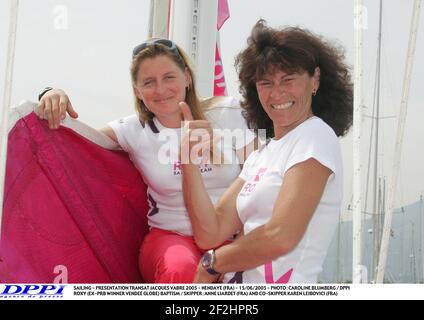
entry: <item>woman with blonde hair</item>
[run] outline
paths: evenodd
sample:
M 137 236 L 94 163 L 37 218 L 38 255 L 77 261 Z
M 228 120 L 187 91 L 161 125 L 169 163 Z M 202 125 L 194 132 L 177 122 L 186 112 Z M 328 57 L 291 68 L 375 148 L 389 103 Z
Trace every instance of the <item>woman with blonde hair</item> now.
M 245 232 L 236 241 L 204 253 L 195 278 L 195 282 L 214 282 L 221 274 L 225 274 L 225 282 L 250 283 L 289 283 L 316 282 L 337 224 L 341 207 L 343 180 L 342 158 L 338 138 L 347 132 L 352 122 L 352 81 L 341 50 L 321 37 L 303 29 L 290 27 L 282 29 L 268 27 L 261 19 L 254 27 L 245 48 L 236 58 L 245 115 L 251 128 L 266 130 L 268 142 L 249 156 L 240 175 L 225 193 L 215 206 L 209 201 L 197 167 L 192 164 L 183 164 L 183 187 L 187 208 L 192 221 L 195 239 L 202 249 L 214 248 L 235 231 L 241 229 Z M 191 122 L 191 127 L 204 126 L 192 118 L 187 107 L 184 111 L 185 118 Z M 182 148 L 190 149 L 196 146 L 184 137 Z
M 185 283 L 192 282 L 197 265 L 204 250 L 198 248 L 192 236 L 192 226 L 184 203 L 181 179 L 181 162 L 179 158 L 179 142 L 182 120 L 180 102 L 188 103 L 194 119 L 210 123 L 217 129 L 242 129 L 246 131 L 246 139 L 234 141 L 231 150 L 223 150 L 224 156 L 234 160 L 230 164 L 216 165 L 203 163 L 198 165 L 211 202 L 216 202 L 241 171 L 239 157 L 250 149 L 255 136 L 248 130 L 236 100 L 229 97 L 199 101 L 195 90 L 194 75 L 187 57 L 175 43 L 167 39 L 151 39 L 134 48 L 131 73 L 136 109 L 136 114 L 111 122 L 101 131 L 119 144 L 123 150 L 127 151 L 134 164 L 140 171 L 147 185 L 149 205 L 148 222 L 150 230 L 140 247 L 139 264 L 140 272 L 145 282 L 154 283 Z M 68 112 L 71 117 L 78 117 L 67 96 L 60 88 L 44 92 L 36 111 L 39 116 L 48 120 L 51 129 L 58 128 L 60 121 Z

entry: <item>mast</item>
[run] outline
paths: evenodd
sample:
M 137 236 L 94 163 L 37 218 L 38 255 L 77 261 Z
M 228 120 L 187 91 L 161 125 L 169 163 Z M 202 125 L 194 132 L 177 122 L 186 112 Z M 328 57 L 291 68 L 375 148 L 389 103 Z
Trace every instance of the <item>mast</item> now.
M 372 244 L 372 255 L 370 261 L 370 275 L 373 280 L 376 274 L 376 269 L 378 258 L 379 246 L 380 234 L 379 224 L 380 212 L 378 208 L 380 201 L 380 195 L 377 195 L 377 188 L 380 193 L 380 183 L 377 187 L 378 175 L 378 163 L 379 141 L 380 108 L 381 69 L 381 54 L 382 32 L 382 0 L 380 0 L 379 7 L 379 23 L 378 40 L 376 62 L 376 66 L 374 92 L 374 97 L 372 113 L 369 117 L 371 120 L 370 141 L 368 153 L 367 170 L 367 180 L 364 197 L 364 211 L 365 215 L 370 215 L 372 220 L 372 235 L 373 239 Z M 373 181 L 371 191 L 371 201 L 372 209 L 368 210 L 368 200 L 370 179 Z M 372 155 L 374 155 L 373 166 L 373 175 L 370 174 L 371 170 L 371 162 Z M 372 151 L 374 146 L 374 153 Z
M 423 196 L 421 193 L 420 198 L 420 208 L 419 212 L 420 230 L 420 251 L 421 271 L 421 283 L 424 283 L 424 251 L 423 253 L 424 247 L 424 238 L 422 235 L 423 230 L 424 232 L 424 228 L 423 221 L 424 221 L 423 216 L 424 212 L 423 211 Z
M 343 281 L 343 276 L 342 272 L 341 263 L 342 259 L 340 257 L 342 251 L 341 248 L 341 237 L 342 219 L 340 214 L 339 219 L 337 231 L 337 241 L 336 268 L 336 279 L 337 283 L 342 283 Z
M 379 219 L 380 217 L 379 205 L 381 200 L 381 195 L 376 195 L 377 185 L 377 181 L 379 181 L 378 186 L 379 194 L 381 189 L 380 185 L 380 181 L 378 177 L 378 163 L 379 141 L 379 133 L 380 99 L 380 93 L 381 71 L 381 53 L 382 31 L 382 0 L 380 0 L 379 24 L 378 45 L 377 57 L 376 76 L 376 92 L 375 96 L 376 102 L 375 107 L 376 111 L 375 120 L 376 125 L 375 130 L 375 139 L 374 162 L 374 191 L 372 216 L 373 226 L 373 254 L 371 274 L 372 279 L 375 279 L 376 273 L 376 267 L 378 262 L 378 258 L 380 235 Z
M 217 35 L 216 31 L 217 25 L 218 0 L 210 0 L 206 1 L 194 0 L 171 0 L 169 38 L 177 42 L 189 55 L 196 67 L 196 72 L 197 87 L 200 97 L 206 97 L 213 96 L 216 43 Z
M 387 213 L 384 222 L 384 226 L 378 265 L 376 281 L 378 283 L 383 283 L 389 245 L 391 225 L 394 209 L 395 193 L 399 174 L 402 145 L 404 130 L 406 119 L 409 93 L 412 71 L 417 33 L 418 28 L 421 0 L 414 0 L 413 15 L 411 23 L 411 27 L 405 72 L 400 110 L 398 124 L 397 134 L 395 147 L 391 180 L 389 182 L 387 206 Z
M 18 13 L 19 0 L 12 0 L 11 3 L 10 15 L 9 30 L 8 44 L 6 68 L 4 91 L 2 108 L 0 116 L 1 118 L 0 147 L 0 240 L 1 238 L 1 230 L 3 207 L 4 188 L 5 172 L 7 153 L 8 123 L 9 113 L 11 102 L 12 83 L 13 77 L 13 71 L 15 51 L 16 36 Z
M 352 203 L 353 209 L 353 245 L 352 268 L 352 283 L 361 283 L 363 278 L 362 251 L 362 221 L 361 210 L 362 206 L 361 191 L 361 134 L 362 112 L 362 105 L 361 101 L 362 95 L 362 44 L 363 13 L 364 8 L 362 0 L 355 0 L 355 54 L 354 75 L 355 79 L 354 94 L 353 134 L 353 199 Z
M 150 0 L 150 7 L 148 37 L 151 38 L 168 38 L 169 34 L 169 10 L 170 0 Z
M 411 234 L 412 232 L 411 241 L 411 245 L 412 253 L 409 254 L 411 269 L 411 273 L 413 278 L 413 282 L 416 283 L 416 261 L 415 242 L 415 228 L 414 223 L 411 222 L 411 229 L 412 227 Z

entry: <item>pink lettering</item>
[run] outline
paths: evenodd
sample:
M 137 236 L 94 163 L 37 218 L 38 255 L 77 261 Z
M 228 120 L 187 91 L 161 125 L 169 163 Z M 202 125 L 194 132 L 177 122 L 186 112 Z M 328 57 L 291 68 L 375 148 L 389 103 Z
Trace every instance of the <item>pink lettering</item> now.
M 179 170 L 181 170 L 181 163 L 182 162 L 178 161 L 174 163 L 173 171 L 174 169 L 174 171 Z
M 243 192 L 248 193 L 252 192 L 255 188 L 256 184 L 249 183 L 245 183 L 243 190 Z
M 267 168 L 260 168 L 258 171 L 254 181 L 259 182 L 257 181 L 261 181 L 260 180 L 267 170 Z
M 269 262 L 265 264 L 265 277 L 266 283 L 284 283 L 284 284 L 289 282 L 293 271 L 293 268 L 289 269 L 285 274 L 281 276 L 278 280 L 274 281 L 273 272 L 272 262 Z

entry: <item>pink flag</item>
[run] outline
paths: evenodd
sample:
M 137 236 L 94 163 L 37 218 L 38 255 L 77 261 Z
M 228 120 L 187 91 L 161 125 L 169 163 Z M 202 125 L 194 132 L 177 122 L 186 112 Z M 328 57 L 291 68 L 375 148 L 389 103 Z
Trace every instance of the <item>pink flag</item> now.
M 225 22 L 230 16 L 228 4 L 227 0 L 219 0 L 218 3 L 218 7 L 217 26 L 217 30 L 219 31 Z
M 227 0 L 219 0 L 218 3 L 217 27 L 217 39 L 215 59 L 214 86 L 214 96 L 224 96 L 227 94 L 226 90 L 226 86 L 222 61 L 219 50 L 219 31 L 224 23 L 230 16 L 228 4 Z
M 226 94 L 226 85 L 225 80 L 224 71 L 221 58 L 220 55 L 218 46 L 217 44 L 216 49 L 215 67 L 214 88 L 214 96 L 225 96 Z

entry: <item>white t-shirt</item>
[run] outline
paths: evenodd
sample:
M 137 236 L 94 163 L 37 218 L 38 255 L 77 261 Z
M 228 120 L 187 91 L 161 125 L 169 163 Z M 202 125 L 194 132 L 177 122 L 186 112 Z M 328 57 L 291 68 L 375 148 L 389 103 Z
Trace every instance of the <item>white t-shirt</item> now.
M 342 163 L 341 152 L 338 139 L 332 129 L 321 119 L 317 117 L 311 117 L 278 140 L 271 139 L 269 143 L 250 155 L 246 162 L 240 175 L 245 183 L 237 198 L 237 208 L 239 216 L 244 226 L 244 233 L 247 234 L 256 228 L 265 224 L 271 217 L 275 203 L 283 182 L 285 172 L 296 164 L 314 158 L 332 171 L 326 185 L 321 199 L 301 240 L 293 251 L 272 261 L 241 273 L 231 273 L 226 275 L 224 282 L 264 283 L 295 283 L 316 282 L 337 224 L 340 211 L 343 191 Z
M 114 131 L 122 148 L 127 151 L 136 168 L 140 171 L 147 186 L 149 207 L 148 218 L 148 226 L 172 231 L 185 235 L 192 235 L 192 229 L 189 217 L 183 200 L 181 169 L 178 157 L 181 132 L 180 128 L 175 129 L 165 128 L 155 117 L 152 121 L 145 123 L 141 122 L 136 114 L 122 119 L 114 121 L 108 124 Z M 232 141 L 231 147 L 222 150 L 226 159 L 233 160 L 231 164 L 216 165 L 201 165 L 200 170 L 207 190 L 213 203 L 216 203 L 224 192 L 238 176 L 241 169 L 235 151 L 243 147 L 252 141 L 255 136 L 247 127 L 237 100 L 231 97 L 227 97 L 218 104 L 204 113 L 214 129 L 242 129 L 246 134 L 243 140 Z

